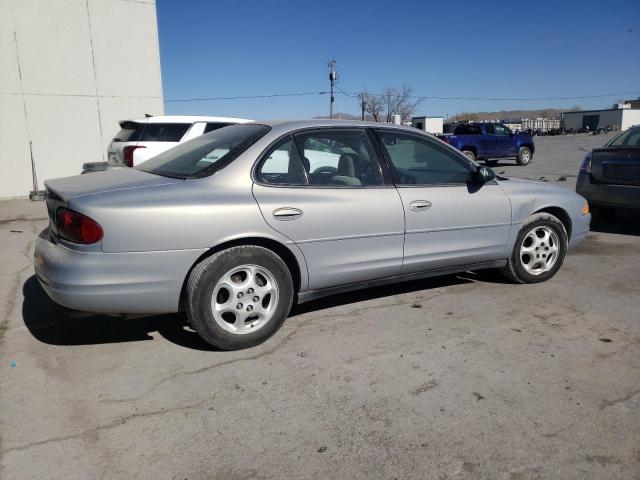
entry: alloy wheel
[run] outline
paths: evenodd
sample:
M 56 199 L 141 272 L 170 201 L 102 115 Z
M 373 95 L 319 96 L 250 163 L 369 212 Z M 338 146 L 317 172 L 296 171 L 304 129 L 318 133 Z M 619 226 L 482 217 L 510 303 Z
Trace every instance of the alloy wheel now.
M 538 275 L 550 271 L 557 262 L 560 251 L 560 246 L 558 234 L 552 229 L 546 226 L 538 226 L 533 228 L 525 235 L 521 244 L 519 257 L 522 265 L 526 272 L 532 275 Z
M 276 310 L 278 299 L 278 285 L 273 275 L 265 268 L 255 265 L 241 265 L 230 270 L 221 277 L 213 290 L 211 305 L 213 316 L 217 324 L 226 331 L 236 334 L 246 334 L 256 331 L 269 322 Z

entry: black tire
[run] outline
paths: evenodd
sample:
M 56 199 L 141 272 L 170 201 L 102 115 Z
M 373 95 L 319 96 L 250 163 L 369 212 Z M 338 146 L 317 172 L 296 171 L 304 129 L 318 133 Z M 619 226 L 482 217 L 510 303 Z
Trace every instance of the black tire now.
M 474 152 L 472 150 L 464 149 L 466 150 L 462 150 L 462 153 L 472 160 L 474 161 L 476 160 L 476 156 Z
M 518 165 L 523 166 L 528 165 L 531 161 L 533 156 L 531 150 L 527 147 L 520 147 L 516 160 Z
M 278 331 L 289 314 L 293 300 L 294 288 L 291 273 L 282 259 L 272 251 L 263 247 L 248 245 L 233 247 L 219 252 L 201 261 L 192 271 L 187 282 L 186 291 L 187 296 L 186 313 L 191 326 L 206 342 L 217 348 L 224 350 L 234 350 L 248 348 L 262 343 Z M 256 265 L 265 269 L 274 277 L 278 288 L 278 301 L 272 317 L 262 326 L 257 331 L 243 334 L 234 334 L 223 329 L 216 323 L 211 307 L 211 301 L 214 289 L 219 279 L 230 270 L 244 264 Z
M 508 261 L 506 266 L 501 269 L 502 273 L 513 282 L 523 284 L 543 282 L 553 277 L 561 267 L 565 258 L 568 246 L 568 236 L 565 228 L 561 221 L 556 217 L 545 212 L 541 212 L 530 216 L 523 223 L 516 240 L 513 251 Z M 551 269 L 546 272 L 535 275 L 526 271 L 522 264 L 522 260 L 520 257 L 520 248 L 527 234 L 533 229 L 540 226 L 548 227 L 553 230 L 557 235 L 559 240 L 558 250 L 559 248 L 558 257 Z

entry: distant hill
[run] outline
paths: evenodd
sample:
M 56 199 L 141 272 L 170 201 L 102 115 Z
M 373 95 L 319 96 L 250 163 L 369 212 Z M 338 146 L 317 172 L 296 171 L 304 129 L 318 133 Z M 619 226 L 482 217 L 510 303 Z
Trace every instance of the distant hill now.
M 449 118 L 448 121 L 471 120 L 479 121 L 482 120 L 507 120 L 518 121 L 524 118 L 528 119 L 543 118 L 554 118 L 559 119 L 561 113 L 571 109 L 559 109 L 547 108 L 549 109 L 529 110 L 519 110 L 488 112 L 466 112 L 457 114 Z

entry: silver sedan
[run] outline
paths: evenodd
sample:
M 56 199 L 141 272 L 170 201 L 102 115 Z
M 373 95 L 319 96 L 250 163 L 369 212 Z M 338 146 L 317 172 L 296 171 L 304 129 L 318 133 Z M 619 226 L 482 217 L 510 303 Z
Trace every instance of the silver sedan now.
M 497 177 L 490 168 L 480 166 L 438 139 L 412 128 L 363 122 L 304 121 L 227 126 L 175 147 L 135 167 L 54 180 L 46 182 L 50 226 L 37 239 L 34 263 L 38 280 L 53 300 L 70 308 L 96 312 L 123 313 L 163 313 L 184 311 L 194 329 L 208 342 L 221 349 L 239 349 L 259 344 L 275 333 L 284 322 L 294 301 L 299 303 L 339 292 L 467 270 L 498 268 L 513 282 L 534 283 L 552 278 L 563 264 L 567 250 L 582 241 L 589 230 L 590 214 L 584 198 L 568 190 L 542 183 Z

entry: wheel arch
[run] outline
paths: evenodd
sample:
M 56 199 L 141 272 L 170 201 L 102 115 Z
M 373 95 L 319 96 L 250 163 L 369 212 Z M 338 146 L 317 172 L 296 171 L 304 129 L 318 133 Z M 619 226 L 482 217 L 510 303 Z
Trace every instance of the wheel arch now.
M 302 265 L 291 249 L 281 242 L 272 238 L 255 236 L 249 236 L 230 240 L 220 243 L 206 251 L 196 259 L 189 269 L 183 281 L 179 301 L 179 310 L 184 310 L 184 303 L 186 300 L 186 288 L 189 277 L 194 268 L 205 259 L 221 251 L 232 247 L 250 245 L 263 247 L 270 250 L 281 258 L 285 263 L 291 274 L 294 287 L 294 293 L 296 294 L 306 285 L 305 272 L 302 271 L 303 266 L 306 270 L 306 264 Z
M 524 147 L 528 148 L 530 151 L 532 156 L 533 156 L 535 152 L 535 148 L 533 144 L 534 143 L 521 143 L 519 148 Z
M 548 206 L 541 208 L 532 213 L 532 215 L 538 213 L 547 213 L 552 215 L 559 219 L 564 226 L 567 233 L 568 240 L 572 239 L 571 238 L 572 228 L 572 221 L 570 215 L 563 208 L 555 206 Z
M 461 152 L 466 150 L 471 151 L 473 152 L 477 160 L 478 156 L 477 149 L 474 145 L 465 145 L 459 149 Z

